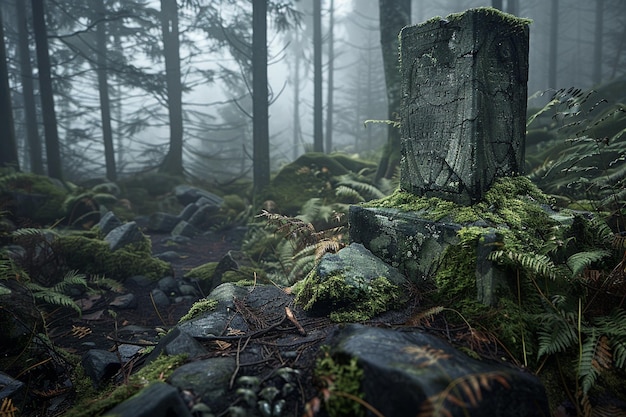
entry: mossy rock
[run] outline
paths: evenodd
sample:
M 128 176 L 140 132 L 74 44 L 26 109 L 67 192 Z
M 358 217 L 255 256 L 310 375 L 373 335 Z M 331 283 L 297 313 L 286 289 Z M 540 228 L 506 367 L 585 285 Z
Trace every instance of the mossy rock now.
M 64 203 L 68 190 L 58 181 L 45 176 L 26 173 L 16 173 L 0 177 L 0 205 L 13 214 L 13 218 L 27 218 L 36 223 L 49 224 L 57 221 L 65 217 Z
M 178 323 L 182 323 L 193 319 L 199 316 L 204 313 L 209 312 L 215 311 L 219 301 L 212 299 L 208 298 L 204 298 L 194 303 L 191 307 L 187 314 L 181 317 Z
M 240 266 L 237 270 L 233 270 L 225 271 L 222 275 L 221 281 L 224 283 L 228 282 L 235 283 L 242 281 L 256 281 L 259 283 L 268 283 L 266 273 L 262 270 L 257 268 L 245 266 Z
M 168 263 L 151 256 L 151 242 L 144 236 L 144 241 L 130 244 L 111 253 L 109 243 L 103 240 L 90 238 L 78 235 L 60 236 L 57 243 L 58 249 L 68 268 L 77 270 L 86 274 L 103 275 L 107 277 L 122 281 L 131 276 L 138 275 L 143 275 L 156 280 L 161 278 L 171 272 L 171 268 Z
M 300 305 L 306 310 L 311 310 L 318 314 L 328 315 L 333 322 L 358 322 L 368 320 L 379 314 L 393 309 L 404 303 L 406 299 L 401 288 L 384 277 L 378 277 L 363 285 L 359 288 L 347 283 L 345 278 L 341 274 L 325 278 L 322 282 L 314 270 L 303 280 L 291 289 L 297 293 L 295 302 Z
M 262 201 L 270 200 L 275 202 L 279 212 L 293 216 L 299 214 L 303 205 L 312 198 L 322 198 L 329 203 L 336 202 L 335 192 L 331 184 L 332 178 L 347 174 L 352 171 L 357 172 L 365 168 L 371 168 L 372 164 L 354 159 L 342 154 L 330 155 L 312 152 L 302 155 L 295 161 L 282 168 L 272 180 L 270 186 L 262 193 Z
M 208 294 L 213 287 L 212 284 L 215 272 L 219 262 L 209 262 L 194 268 L 185 273 L 184 277 L 190 279 L 196 280 L 197 283 L 201 290 L 204 294 Z

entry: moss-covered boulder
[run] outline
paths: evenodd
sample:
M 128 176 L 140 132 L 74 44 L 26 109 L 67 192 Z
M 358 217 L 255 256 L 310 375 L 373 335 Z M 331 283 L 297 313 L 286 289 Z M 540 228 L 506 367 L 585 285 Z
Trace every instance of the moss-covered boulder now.
M 403 286 L 407 279 L 394 268 L 384 263 L 361 245 L 355 243 L 334 254 L 329 253 L 323 256 L 320 262 L 306 278 L 294 286 L 294 290 L 297 294 L 296 303 L 302 305 L 305 310 L 309 310 L 317 314 L 329 315 L 332 320 L 340 322 L 367 320 L 383 312 L 401 307 L 406 300 Z
M 122 281 L 127 278 L 136 275 L 143 275 L 156 280 L 171 273 L 171 266 L 167 263 L 151 256 L 151 241 L 145 235 L 142 241 L 130 244 L 116 250 L 112 251 L 108 242 L 97 238 L 92 238 L 79 235 L 59 236 L 57 243 L 57 249 L 68 268 L 77 270 L 86 274 L 103 275 L 107 277 Z
M 57 180 L 44 176 L 27 173 L 15 173 L 0 177 L 0 207 L 8 211 L 13 219 L 29 219 L 30 224 L 39 224 L 44 225 L 56 222 L 64 218 L 66 214 L 64 203 L 69 190 Z
M 263 194 L 263 200 L 270 200 L 274 202 L 277 210 L 286 215 L 297 215 L 306 202 L 313 198 L 323 198 L 329 203 L 335 202 L 336 197 L 331 182 L 333 178 L 353 172 L 358 172 L 368 168 L 374 168 L 376 165 L 340 154 L 306 153 L 293 162 L 282 168 L 272 180 L 270 185 Z

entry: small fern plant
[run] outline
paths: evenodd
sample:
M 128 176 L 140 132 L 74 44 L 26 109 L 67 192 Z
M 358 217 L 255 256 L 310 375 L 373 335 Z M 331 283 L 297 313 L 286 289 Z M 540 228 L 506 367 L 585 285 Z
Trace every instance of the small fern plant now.
M 307 275 L 317 264 L 323 255 L 328 252 L 335 253 L 346 245 L 344 225 L 317 231 L 311 222 L 306 221 L 306 216 L 289 217 L 280 214 L 263 211 L 260 216 L 265 218 L 269 225 L 275 227 L 275 233 L 284 238 L 277 247 L 278 259 L 283 268 L 288 284 L 292 284 Z M 337 213 L 334 217 L 336 221 L 341 222 L 342 216 Z
M 68 291 L 72 288 L 80 287 L 86 289 L 88 285 L 84 275 L 80 274 L 76 271 L 69 271 L 60 282 L 50 287 L 46 287 L 39 284 L 30 279 L 23 282 L 22 284 L 32 295 L 35 301 L 42 302 L 48 305 L 66 307 L 74 309 L 80 316 L 82 308 L 68 295 Z

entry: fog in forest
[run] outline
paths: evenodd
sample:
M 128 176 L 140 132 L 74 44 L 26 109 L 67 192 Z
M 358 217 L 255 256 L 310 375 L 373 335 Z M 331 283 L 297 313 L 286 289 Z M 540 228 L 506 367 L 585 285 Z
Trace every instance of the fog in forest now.
M 217 182 L 252 176 L 253 155 L 252 92 L 253 57 L 252 1 L 96 1 L 57 0 L 44 2 L 51 77 L 63 175 L 70 180 L 127 175 L 161 165 L 175 135 L 182 135 L 182 163 L 185 175 Z M 529 105 L 543 105 L 554 89 L 574 87 L 584 89 L 624 76 L 626 56 L 626 2 L 620 0 L 510 1 L 433 0 L 412 2 L 410 21 L 414 24 L 471 8 L 501 3 L 504 10 L 532 20 L 530 27 L 530 64 L 528 92 L 536 97 Z M 324 152 L 344 152 L 375 160 L 386 142 L 387 126 L 383 123 L 363 123 L 368 120 L 389 120 L 381 44 L 378 0 L 325 0 L 321 2 L 322 115 Z M 314 2 L 310 1 L 268 2 L 267 16 L 269 131 L 270 164 L 272 172 L 314 147 Z M 9 81 L 20 169 L 36 172 L 46 165 L 45 145 L 40 145 L 43 162 L 34 162 L 28 135 L 44 136 L 33 19 L 30 2 L 24 1 L 20 11 L 14 0 L 3 0 L 2 9 Z M 173 132 L 171 95 L 173 89 L 181 89 L 182 124 Z M 109 136 L 108 158 L 115 161 L 114 169 L 105 167 L 105 134 Z M 34 103 L 29 110 L 24 83 L 30 79 Z M 103 124 L 103 90 L 107 95 L 108 131 Z M 167 21 L 177 32 L 165 40 L 163 21 Z M 180 64 L 174 72 L 166 72 L 167 58 Z M 20 13 L 25 14 L 24 26 L 20 26 Z

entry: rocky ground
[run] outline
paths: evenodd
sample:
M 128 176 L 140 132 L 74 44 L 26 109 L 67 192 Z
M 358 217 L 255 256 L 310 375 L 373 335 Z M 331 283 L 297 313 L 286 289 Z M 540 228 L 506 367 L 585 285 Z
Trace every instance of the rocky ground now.
M 156 288 L 158 283 L 126 280 L 123 293 L 110 292 L 96 299 L 91 300 L 93 304 L 85 307 L 82 316 L 78 317 L 74 311 L 64 310 L 52 315 L 48 323 L 52 340 L 58 346 L 80 355 L 92 348 L 112 350 L 120 340 L 143 339 L 149 343 L 155 340 L 159 332 L 166 331 L 177 323 L 199 297 L 181 298 L 179 302 L 166 305 L 157 305 L 151 297 L 152 290 Z M 166 259 L 172 266 L 174 279 L 179 280 L 191 269 L 205 263 L 218 261 L 231 250 L 239 249 L 239 235 L 230 236 L 226 233 L 209 233 L 197 236 L 188 242 L 181 244 L 172 244 L 169 234 L 152 234 L 148 234 L 152 242 L 153 254 L 157 256 L 165 254 Z M 110 305 L 117 297 L 124 296 L 132 293 L 135 300 L 130 308 L 120 308 Z M 115 317 L 109 314 L 109 310 L 115 312 Z

